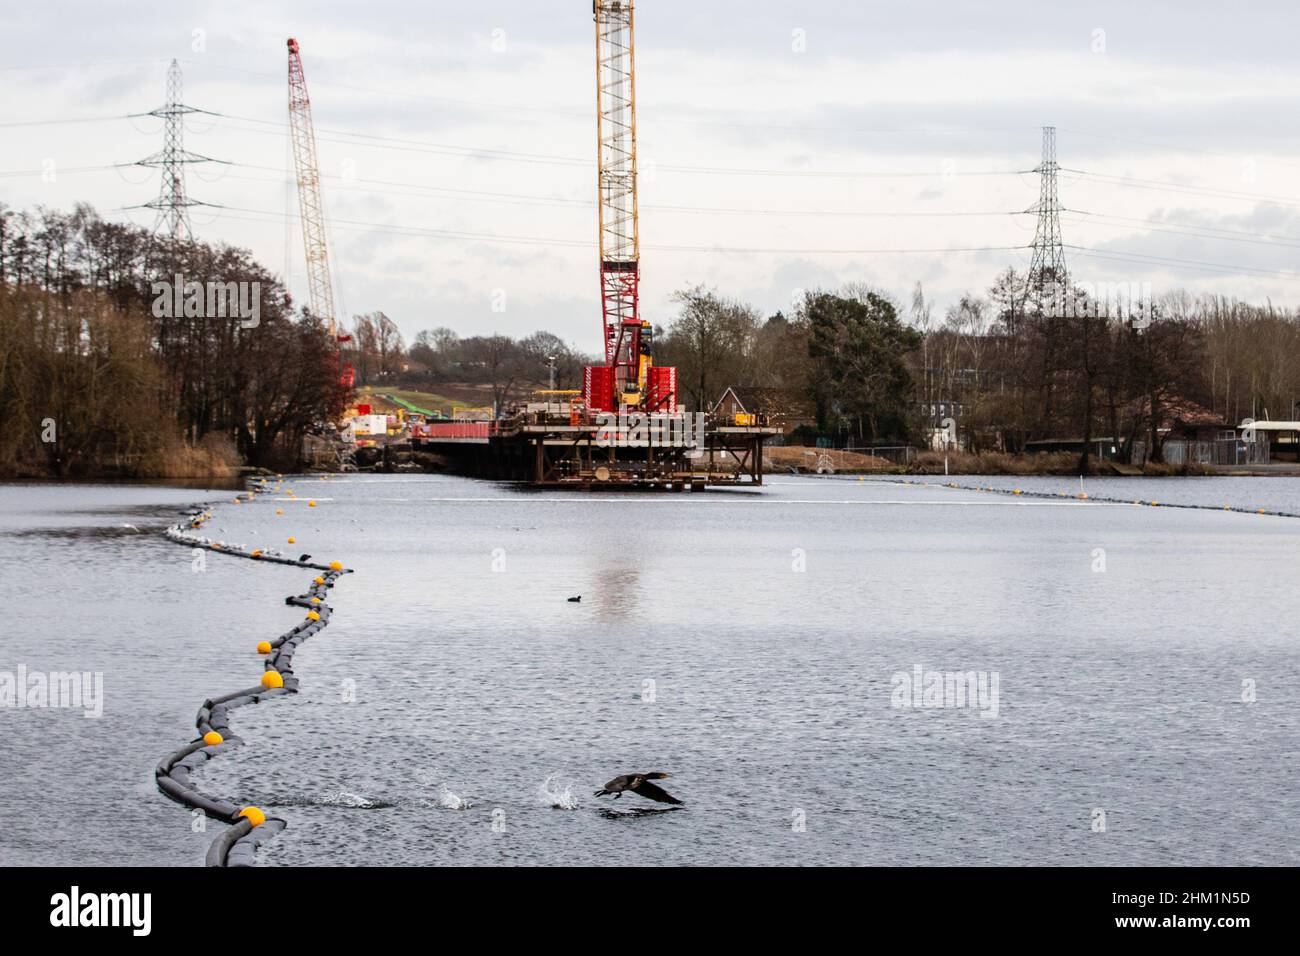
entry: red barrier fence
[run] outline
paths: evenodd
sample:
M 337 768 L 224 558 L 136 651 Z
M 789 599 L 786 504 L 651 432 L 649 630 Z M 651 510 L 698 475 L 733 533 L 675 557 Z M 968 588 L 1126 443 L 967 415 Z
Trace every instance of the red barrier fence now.
M 413 426 L 412 436 L 428 440 L 449 439 L 485 439 L 489 437 L 491 427 L 493 422 L 465 422 L 431 423 L 421 426 Z

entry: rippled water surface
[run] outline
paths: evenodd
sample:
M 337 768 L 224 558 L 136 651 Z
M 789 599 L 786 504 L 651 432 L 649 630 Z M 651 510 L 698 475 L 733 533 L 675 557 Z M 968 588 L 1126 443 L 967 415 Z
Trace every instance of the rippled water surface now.
M 1297 786 L 1300 666 L 1293 598 L 1300 586 L 1300 519 L 1015 497 L 870 480 L 775 477 L 762 490 L 697 494 L 580 496 L 434 476 L 351 476 L 289 481 L 298 498 L 235 505 L 227 491 L 91 486 L 0 485 L 0 669 L 103 671 L 107 702 L 101 721 L 58 710 L 0 710 L 0 860 L 6 863 L 199 864 L 218 824 L 198 834 L 188 813 L 155 791 L 152 766 L 189 737 L 202 698 L 253 684 L 262 668 L 253 646 L 300 620 L 282 598 L 302 590 L 310 573 L 212 554 L 197 572 L 190 552 L 156 534 L 188 503 L 215 502 L 212 537 L 343 561 L 357 570 L 333 589 L 331 625 L 296 654 L 301 694 L 236 711 L 232 726 L 249 744 L 207 765 L 194 779 L 207 794 L 260 805 L 290 824 L 259 856 L 263 864 L 537 864 L 1300 863 Z M 1300 478 L 1089 481 L 1092 495 L 1300 511 Z M 996 719 L 972 709 L 892 707 L 892 675 L 922 670 L 996 672 L 1000 696 Z M 591 794 L 613 775 L 661 769 L 684 806 L 668 812 L 631 794 L 615 802 Z M 955 478 L 959 481 L 1076 493 L 1077 480 Z M 1254 681 L 1255 703 L 1242 703 L 1243 681 Z

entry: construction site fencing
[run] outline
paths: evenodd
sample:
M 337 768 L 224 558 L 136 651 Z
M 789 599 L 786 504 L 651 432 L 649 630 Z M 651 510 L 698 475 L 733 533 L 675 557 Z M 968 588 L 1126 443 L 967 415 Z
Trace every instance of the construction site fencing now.
M 1171 465 L 1198 464 L 1227 466 L 1240 465 L 1268 464 L 1270 460 L 1270 449 L 1267 441 L 1248 442 L 1234 439 L 1199 441 L 1179 439 L 1166 439 L 1161 446 L 1163 461 Z M 1144 465 L 1148 458 L 1147 442 L 1135 441 L 1130 460 L 1133 465 Z
M 918 454 L 918 448 L 910 445 L 864 446 L 850 445 L 842 450 L 859 454 L 868 455 L 886 460 L 897 465 L 906 465 L 916 461 Z

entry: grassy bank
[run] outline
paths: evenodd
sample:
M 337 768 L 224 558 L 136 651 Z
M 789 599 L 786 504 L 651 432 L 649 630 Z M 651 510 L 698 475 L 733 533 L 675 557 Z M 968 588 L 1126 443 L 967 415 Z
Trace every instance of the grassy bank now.
M 225 484 L 237 479 L 246 469 L 243 461 L 229 440 L 220 436 L 211 435 L 194 445 L 175 437 L 165 439 L 157 447 L 144 452 L 124 453 L 102 456 L 79 455 L 64 463 L 61 474 L 47 458 L 10 460 L 0 464 L 0 479 L 11 480 L 161 480 L 208 481 Z
M 490 391 L 484 403 L 482 394 L 474 393 L 469 401 L 446 395 L 406 388 L 386 388 L 374 386 L 364 386 L 358 390 L 354 400 L 359 403 L 367 403 L 377 407 L 381 406 L 388 411 L 395 411 L 397 407 L 380 396 L 390 395 L 420 407 L 433 411 L 439 411 L 445 415 L 450 416 L 456 407 L 491 405 Z
M 223 437 L 209 435 L 195 446 L 179 439 L 171 442 L 141 462 L 135 477 L 161 479 L 165 478 L 188 479 L 233 479 L 243 471 L 243 461 L 231 442 Z

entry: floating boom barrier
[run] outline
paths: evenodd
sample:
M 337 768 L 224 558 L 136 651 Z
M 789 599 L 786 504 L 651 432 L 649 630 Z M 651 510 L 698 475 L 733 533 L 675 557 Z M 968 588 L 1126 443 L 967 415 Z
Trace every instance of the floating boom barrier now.
M 1168 508 L 1261 515 L 1288 518 L 1300 518 L 1300 513 L 1276 510 L 1228 505 L 1217 506 L 1204 504 L 1169 502 L 1153 500 L 1093 496 L 1083 492 L 1078 493 L 1029 491 L 1018 488 L 1001 488 L 960 484 L 955 482 L 940 482 L 901 478 L 877 479 L 876 480 L 919 487 L 930 487 L 997 494 L 1006 496 L 1054 500 L 1066 499 L 1084 501 L 1092 503 Z
M 352 571 L 335 562 L 328 565 L 297 560 L 272 549 L 253 549 L 211 540 L 195 533 L 212 517 L 212 511 L 194 511 L 185 522 L 166 528 L 165 537 L 177 544 L 247 559 L 289 565 L 319 571 L 305 594 L 287 597 L 284 603 L 308 610 L 304 620 L 286 633 L 257 645 L 257 652 L 266 658 L 259 685 L 204 700 L 196 717 L 197 738 L 163 759 L 154 770 L 157 786 L 168 797 L 209 817 L 230 824 L 209 847 L 205 865 L 212 867 L 252 867 L 257 849 L 287 827 L 287 820 L 268 817 L 259 807 L 213 799 L 196 790 L 190 776 L 209 760 L 244 743 L 230 731 L 229 717 L 234 708 L 296 693 L 299 685 L 292 668 L 292 657 L 300 644 L 327 627 L 332 610 L 324 601 L 337 579 Z M 247 491 L 236 497 L 236 503 L 251 501 L 256 495 Z

